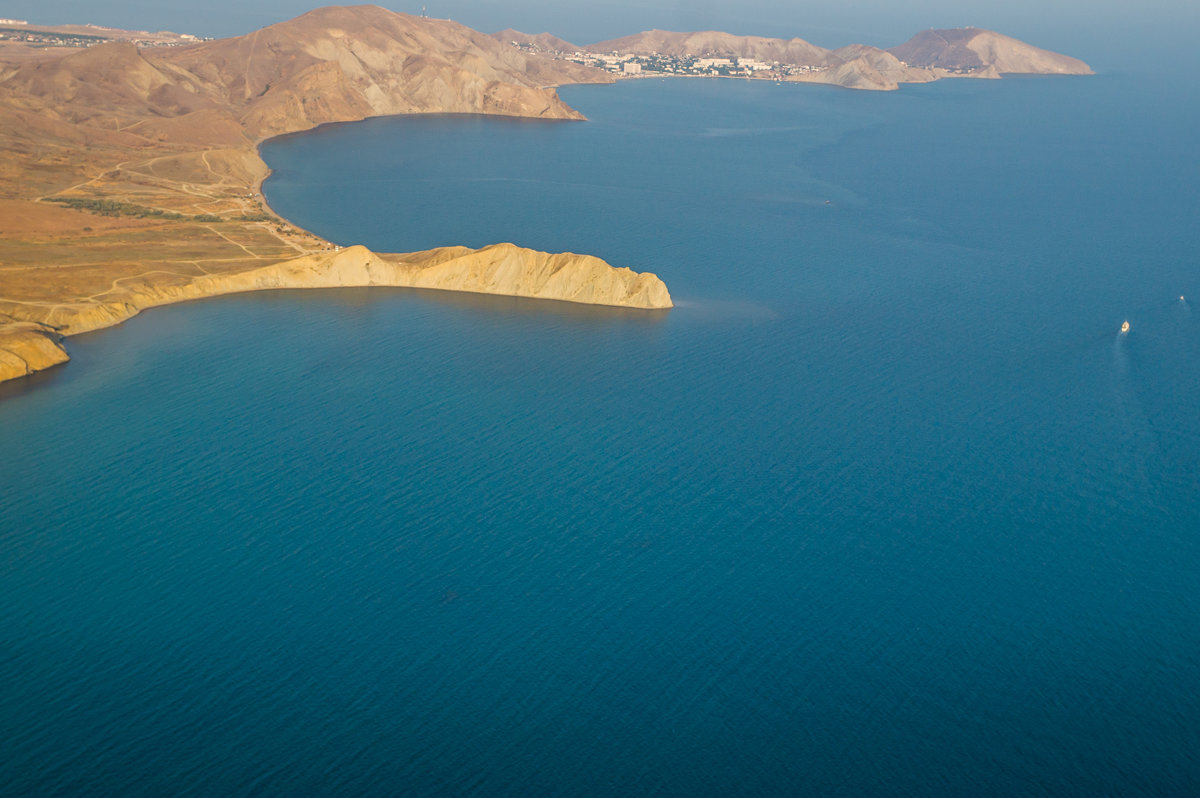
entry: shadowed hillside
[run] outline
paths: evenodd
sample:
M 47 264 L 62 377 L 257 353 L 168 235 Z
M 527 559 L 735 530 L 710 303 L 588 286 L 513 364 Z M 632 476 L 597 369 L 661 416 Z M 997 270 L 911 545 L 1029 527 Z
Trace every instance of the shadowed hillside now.
M 911 66 L 958 70 L 991 68 L 1000 73 L 1049 74 L 1068 74 L 1081 75 L 1094 74 L 1090 67 L 1078 59 L 1041 49 L 1007 36 L 978 28 L 922 31 L 904 44 L 888 51 Z
M 47 119 L 36 126 L 43 133 L 74 137 L 74 131 L 54 130 L 54 122 L 96 126 L 102 139 L 114 129 L 140 134 L 153 141 L 235 144 L 239 127 L 252 139 L 312 127 L 319 124 L 385 114 L 433 112 L 467 112 L 569 119 L 582 118 L 547 87 L 564 83 L 610 81 L 602 72 L 521 52 L 454 22 L 409 17 L 372 6 L 324 8 L 243 36 L 182 47 L 140 51 L 130 43 L 103 44 L 53 60 L 23 64 L 0 74 L 0 95 L 7 98 L 1 113 L 38 112 Z M 170 119 L 186 119 L 184 124 L 163 124 Z M 138 142 L 115 138 L 116 146 Z M 5 126 L 19 136 L 20 125 Z

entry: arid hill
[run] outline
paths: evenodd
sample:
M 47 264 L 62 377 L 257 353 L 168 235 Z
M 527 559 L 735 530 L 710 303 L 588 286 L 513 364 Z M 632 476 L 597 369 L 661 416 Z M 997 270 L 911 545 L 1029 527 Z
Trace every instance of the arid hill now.
M 262 136 L 352 117 L 388 114 L 435 112 L 469 112 L 531 117 L 574 119 L 583 117 L 565 105 L 549 87 L 564 83 L 607 82 L 609 77 L 589 68 L 523 53 L 455 22 L 404 16 L 372 6 L 323 8 L 246 36 L 177 49 L 166 55 L 168 63 L 193 75 L 236 110 L 252 135 Z
M 9 157 L 0 162 L 0 196 L 16 196 L 15 190 L 60 188 L 90 173 L 83 163 L 119 162 L 148 149 L 203 146 L 237 148 L 273 135 L 307 129 L 323 123 L 399 113 L 456 112 L 561 119 L 583 118 L 560 100 L 551 85 L 612 81 L 603 71 L 520 51 L 454 22 L 405 16 L 374 6 L 326 7 L 244 36 L 181 47 L 141 49 L 126 41 L 102 44 L 55 58 L 0 66 L 0 139 Z
M 935 81 L 939 76 L 931 70 L 909 67 L 892 54 L 878 48 L 867 45 L 855 44 L 831 52 L 827 58 L 828 70 L 811 74 L 815 82 L 827 83 L 848 88 L 875 90 L 894 90 L 902 83 L 921 83 Z
M 503 44 L 529 45 L 539 50 L 551 52 L 573 52 L 580 49 L 575 45 L 549 33 L 527 34 L 510 28 L 493 34 L 492 37 Z
M 944 29 L 920 32 L 907 42 L 888 51 L 911 66 L 958 70 L 979 70 L 990 68 L 999 73 L 1026 74 L 1062 74 L 1081 75 L 1094 74 L 1090 67 L 1078 59 L 1041 49 L 1007 36 L 979 28 Z
M 75 124 L 92 122 L 105 127 L 147 117 L 176 118 L 203 111 L 216 112 L 236 121 L 253 139 L 331 122 L 384 114 L 435 112 L 466 112 L 576 119 L 581 115 L 566 106 L 549 87 L 558 84 L 611 80 L 600 71 L 519 52 L 457 23 L 404 16 L 373 6 L 323 8 L 244 36 L 173 48 L 139 50 L 130 43 L 105 43 L 56 60 L 21 65 L 13 72 L 0 75 L 0 92 L 18 94 L 33 109 L 39 105 Z

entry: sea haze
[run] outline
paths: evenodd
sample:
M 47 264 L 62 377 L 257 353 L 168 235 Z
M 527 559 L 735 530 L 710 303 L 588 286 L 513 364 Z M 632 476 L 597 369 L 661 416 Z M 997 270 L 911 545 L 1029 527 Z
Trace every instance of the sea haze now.
M 1021 795 L 1194 794 L 1200 790 L 1200 331 L 1195 140 L 1200 103 L 1166 103 L 1131 77 L 947 81 L 884 95 L 762 82 L 651 80 L 561 90 L 590 123 L 543 123 L 469 117 L 383 118 L 268 142 L 268 199 L 284 216 L 333 240 L 391 252 L 507 240 L 541 249 L 586 252 L 664 278 L 679 307 L 656 313 L 402 290 L 262 293 L 154 310 L 110 331 L 70 339 L 73 363 L 5 392 L 0 412 L 0 680 L 0 791 L 12 794 L 898 794 Z
M 1200 25 L 1200 5 L 1174 0 L 1057 0 L 1052 5 L 1038 0 L 914 0 L 900 4 L 886 0 L 856 0 L 840 3 L 788 0 L 744 0 L 738 3 L 697 0 L 423 0 L 387 1 L 378 4 L 402 13 L 453 20 L 486 33 L 512 28 L 531 33 L 547 31 L 580 45 L 607 40 L 654 28 L 679 31 L 718 30 L 739 34 L 804 39 L 831 49 L 855 42 L 892 48 L 922 29 L 973 26 L 991 29 L 1087 60 L 1121 64 L 1114 54 L 1137 42 L 1145 68 L 1161 81 L 1161 73 L 1179 67 L 1180 58 L 1195 62 L 1195 49 L 1188 34 Z M 180 0 L 6 0 L 3 14 L 39 23 L 96 23 L 138 30 L 167 30 L 213 37 L 236 36 L 305 13 L 320 4 L 310 0 L 211 0 L 205 4 Z M 1171 39 L 1180 51 L 1169 55 L 1145 50 L 1149 40 Z

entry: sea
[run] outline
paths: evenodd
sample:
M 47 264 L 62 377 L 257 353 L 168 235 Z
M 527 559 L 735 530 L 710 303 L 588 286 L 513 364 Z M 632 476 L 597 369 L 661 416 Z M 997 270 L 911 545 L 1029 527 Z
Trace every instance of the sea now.
M 590 121 L 552 122 L 460 116 L 398 117 L 332 126 L 266 143 L 268 201 L 287 218 L 335 242 L 392 252 L 506 241 L 543 250 L 588 253 L 665 280 L 677 307 L 657 312 L 401 289 L 263 292 L 154 309 L 112 329 L 68 339 L 72 362 L 0 391 L 0 795 L 348 795 L 757 795 L 1183 796 L 1200 794 L 1200 166 L 1200 94 L 1184 80 L 1156 82 L 1116 64 L 1091 77 L 943 81 L 884 94 L 741 80 L 649 79 L 560 90 Z

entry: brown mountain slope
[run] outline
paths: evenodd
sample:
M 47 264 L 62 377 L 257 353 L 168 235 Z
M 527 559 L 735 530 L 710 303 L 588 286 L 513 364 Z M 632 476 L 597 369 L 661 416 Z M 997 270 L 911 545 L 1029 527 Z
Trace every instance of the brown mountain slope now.
M 534 34 L 526 34 L 511 28 L 492 34 L 492 38 L 504 44 L 518 44 L 531 45 L 541 50 L 553 52 L 575 52 L 581 48 L 549 33 Z
M 822 82 L 827 82 L 846 87 L 879 90 L 891 90 L 897 88 L 899 84 L 929 82 L 938 78 L 931 70 L 907 66 L 891 53 L 869 45 L 854 44 L 835 50 L 829 57 L 831 69 Z
M 96 164 L 120 162 L 152 150 L 201 146 L 238 147 L 272 135 L 307 129 L 323 123 L 397 113 L 460 112 L 563 119 L 582 119 L 548 87 L 562 83 L 612 82 L 605 72 L 524 52 L 453 22 L 410 17 L 373 6 L 322 8 L 248 35 L 175 48 L 138 49 L 129 42 L 108 43 L 38 61 L 0 65 L 0 144 L 7 156 L 0 160 L 0 196 L 16 196 L 33 187 L 41 194 L 95 174 Z
M 523 52 L 453 22 L 409 17 L 374 6 L 324 8 L 244 36 L 181 47 L 140 50 L 128 43 L 103 44 L 55 59 L 24 64 L 0 74 L 0 101 L 8 111 L 40 112 L 50 121 L 93 126 L 108 131 L 142 125 L 136 130 L 152 140 L 196 139 L 196 132 L 211 131 L 216 144 L 230 145 L 233 121 L 252 139 L 374 115 L 429 112 L 463 112 L 570 119 L 583 118 L 547 87 L 563 83 L 612 81 L 604 72 Z M 161 122 L 205 111 L 201 124 L 172 125 Z
M 586 50 L 597 53 L 618 52 L 643 54 L 656 53 L 675 56 L 744 57 L 767 61 L 798 65 L 824 65 L 827 61 L 830 51 L 798 38 L 788 40 L 751 36 L 740 36 L 712 31 L 686 33 L 652 30 L 630 36 L 589 45 Z
M 54 110 L 62 120 L 77 124 L 92 122 L 103 124 L 110 120 L 125 120 L 153 116 L 180 116 L 202 108 L 216 108 L 214 99 L 196 91 L 194 81 L 184 81 L 152 64 L 131 42 L 111 42 L 76 51 L 57 59 L 23 64 L 1 84 L 4 90 L 25 95 L 28 100 Z
M 978 28 L 924 30 L 905 43 L 888 51 L 911 66 L 938 68 L 952 70 L 979 70 L 990 67 L 999 73 L 1064 74 L 1085 75 L 1094 73 L 1089 66 L 1078 59 L 1041 49 L 1004 35 Z
M 245 36 L 178 48 L 164 55 L 164 61 L 200 79 L 207 91 L 219 95 L 240 114 L 252 135 L 269 135 L 350 117 L 419 112 L 468 112 L 555 118 L 582 118 L 545 87 L 570 82 L 605 82 L 609 79 L 599 71 L 522 52 L 454 22 L 413 17 L 370 6 L 323 8 Z

